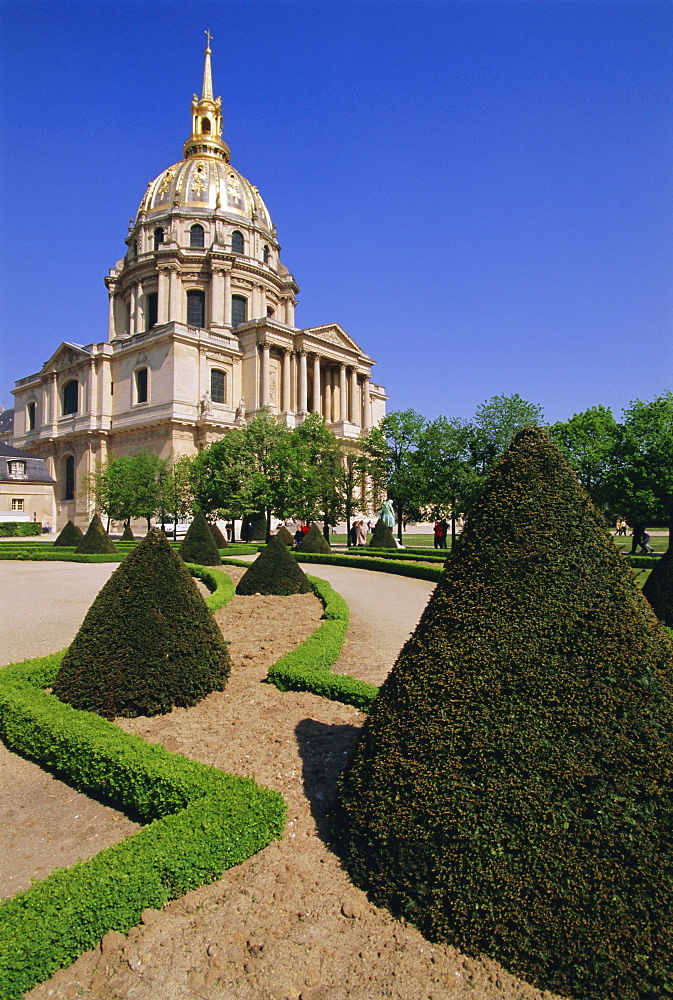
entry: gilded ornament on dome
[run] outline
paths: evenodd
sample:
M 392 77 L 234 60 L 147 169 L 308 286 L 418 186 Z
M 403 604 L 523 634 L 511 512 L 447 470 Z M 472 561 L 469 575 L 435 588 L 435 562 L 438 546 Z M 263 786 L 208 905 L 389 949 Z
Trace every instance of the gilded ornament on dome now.
M 163 176 L 157 192 L 160 199 L 162 199 L 167 192 L 175 172 L 173 166 L 165 172 Z
M 192 192 L 194 193 L 197 198 L 203 193 L 207 185 L 206 178 L 207 176 L 206 165 L 200 161 L 195 167 L 191 185 Z

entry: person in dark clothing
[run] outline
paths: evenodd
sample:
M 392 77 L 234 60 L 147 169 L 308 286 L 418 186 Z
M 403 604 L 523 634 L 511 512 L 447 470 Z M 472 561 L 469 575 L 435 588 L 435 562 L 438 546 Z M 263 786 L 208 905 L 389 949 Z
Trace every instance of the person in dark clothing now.
M 295 549 L 299 549 L 302 543 L 304 537 L 304 533 L 300 525 L 295 533 L 294 538 L 294 543 Z
M 350 533 L 350 546 L 357 546 L 357 532 L 358 522 L 356 521 L 351 524 Z
M 242 533 L 244 542 L 250 542 L 252 538 L 253 528 L 252 521 L 246 520 L 243 525 Z

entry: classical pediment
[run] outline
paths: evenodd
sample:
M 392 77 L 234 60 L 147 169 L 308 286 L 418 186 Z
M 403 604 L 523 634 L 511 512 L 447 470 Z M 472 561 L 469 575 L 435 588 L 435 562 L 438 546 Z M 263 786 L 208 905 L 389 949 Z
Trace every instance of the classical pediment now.
M 63 341 L 42 368 L 40 374 L 63 370 L 72 367 L 85 360 L 90 360 L 92 354 L 87 350 L 79 345 Z
M 305 339 L 309 338 L 329 343 L 335 346 L 364 355 L 364 353 L 360 347 L 337 323 L 311 328 L 305 329 L 301 331 Z

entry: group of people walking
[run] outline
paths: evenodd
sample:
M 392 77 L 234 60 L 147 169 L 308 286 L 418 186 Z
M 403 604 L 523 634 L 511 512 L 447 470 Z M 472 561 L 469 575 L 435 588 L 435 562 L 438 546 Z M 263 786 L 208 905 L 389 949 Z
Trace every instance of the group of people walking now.
M 365 546 L 367 543 L 367 535 L 371 525 L 363 520 L 356 520 L 351 524 L 349 541 L 351 546 Z

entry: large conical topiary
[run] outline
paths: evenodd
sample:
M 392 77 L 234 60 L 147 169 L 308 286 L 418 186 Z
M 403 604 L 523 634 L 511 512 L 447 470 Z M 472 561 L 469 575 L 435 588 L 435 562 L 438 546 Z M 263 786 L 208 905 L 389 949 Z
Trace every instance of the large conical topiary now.
M 106 533 L 100 518 L 97 514 L 94 514 L 85 534 L 78 544 L 75 550 L 76 554 L 112 554 L 117 552 L 115 545 Z
M 135 541 L 135 537 L 129 523 L 126 523 L 121 537 L 120 541 L 124 542 L 129 541 Z
M 169 711 L 172 707 L 193 705 L 211 691 L 223 689 L 230 670 L 229 656 L 218 627 L 183 563 L 160 531 L 152 528 L 145 538 L 125 559 L 99 593 L 64 658 L 54 683 L 53 692 L 62 700 L 78 708 L 95 712 L 105 717 L 151 715 Z
M 179 552 L 184 561 L 208 566 L 221 565 L 221 561 L 217 547 L 208 523 L 202 511 L 197 511 L 179 548 Z
M 228 546 L 228 542 L 225 538 L 216 522 L 209 522 L 210 531 L 217 548 L 220 549 Z
M 53 543 L 56 546 L 77 546 L 84 536 L 80 528 L 74 524 L 73 520 L 69 520 L 55 539 Z
M 292 594 L 307 593 L 312 590 L 310 582 L 281 538 L 276 534 L 261 551 L 259 555 L 237 584 L 236 593 L 242 595 L 262 594 L 287 596 Z
M 658 559 L 643 587 L 642 592 L 650 604 L 658 618 L 667 626 L 673 627 L 673 554 L 670 548 Z
M 330 545 L 317 525 L 318 524 L 312 523 L 304 537 L 300 547 L 301 553 L 309 553 L 328 554 L 332 551 Z
M 290 547 L 294 547 L 294 540 L 293 536 L 289 531 L 284 525 L 280 525 L 276 532 L 276 536 L 282 540 L 286 546 Z
M 538 986 L 581 1000 L 653 1000 L 671 995 L 673 980 L 673 644 L 645 601 L 605 525 L 557 449 L 538 428 L 522 430 L 495 467 L 419 623 L 377 696 L 352 760 L 342 779 L 335 828 L 343 839 L 350 873 L 376 900 L 415 922 L 427 936 L 490 955 Z
M 391 529 L 383 520 L 379 518 L 376 523 L 369 545 L 374 548 L 397 548 L 397 544 Z

